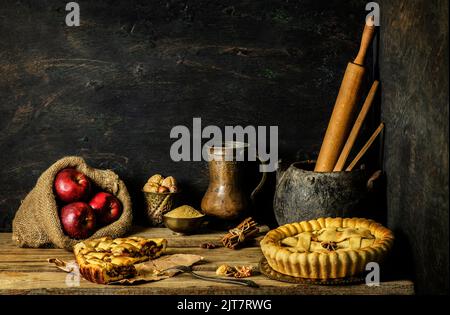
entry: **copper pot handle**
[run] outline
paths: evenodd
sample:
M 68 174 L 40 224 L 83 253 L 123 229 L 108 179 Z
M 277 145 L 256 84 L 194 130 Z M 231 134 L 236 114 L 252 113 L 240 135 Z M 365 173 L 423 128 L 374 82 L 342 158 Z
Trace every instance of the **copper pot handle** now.
M 380 170 L 376 170 L 378 171 L 375 171 L 367 181 L 367 182 L 366 186 L 368 191 L 371 192 L 374 190 L 375 184 L 378 180 L 379 181 L 382 175 L 382 171 Z
M 255 195 L 261 190 L 265 183 L 267 178 L 267 174 L 266 172 L 262 172 L 262 176 L 260 181 L 258 185 L 256 187 L 252 192 L 250 196 L 250 199 L 252 203 L 253 203 L 255 199 Z M 257 154 L 257 159 L 259 160 L 261 164 L 265 164 L 259 157 Z

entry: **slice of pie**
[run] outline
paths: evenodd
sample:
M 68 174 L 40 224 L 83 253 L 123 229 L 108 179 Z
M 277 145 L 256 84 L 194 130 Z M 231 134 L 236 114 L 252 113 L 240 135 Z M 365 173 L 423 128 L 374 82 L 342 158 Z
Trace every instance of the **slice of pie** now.
M 167 245 L 167 241 L 161 238 L 153 239 L 148 239 L 140 237 L 118 238 L 114 239 L 107 237 L 96 239 L 88 240 L 78 243 L 74 246 L 74 252 L 79 268 L 81 274 L 85 279 L 95 283 L 104 284 L 135 276 L 136 272 L 134 264 L 159 257 L 164 251 Z
M 268 232 L 261 242 L 261 249 L 270 266 L 276 271 L 290 276 L 314 279 L 329 279 L 344 278 L 361 274 L 365 271 L 366 264 L 370 262 L 380 263 L 392 246 L 394 237 L 391 231 L 380 224 L 368 219 L 352 218 L 318 218 L 320 219 L 289 224 Z

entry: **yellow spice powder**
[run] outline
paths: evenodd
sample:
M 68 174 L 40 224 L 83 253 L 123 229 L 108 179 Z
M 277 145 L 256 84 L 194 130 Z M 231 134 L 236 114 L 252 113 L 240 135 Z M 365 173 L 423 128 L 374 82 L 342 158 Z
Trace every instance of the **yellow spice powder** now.
M 194 208 L 190 206 L 186 205 L 183 205 L 165 214 L 165 216 L 173 218 L 194 218 L 203 216 L 203 214 Z

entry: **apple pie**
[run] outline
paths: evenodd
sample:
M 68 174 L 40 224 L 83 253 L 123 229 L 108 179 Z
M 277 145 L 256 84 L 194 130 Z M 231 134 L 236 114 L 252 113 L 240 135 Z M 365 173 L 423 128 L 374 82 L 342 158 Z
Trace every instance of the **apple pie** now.
M 363 273 L 367 263 L 372 262 L 381 263 L 392 246 L 394 237 L 392 232 L 380 224 L 368 219 L 356 218 L 318 218 L 320 219 L 284 225 L 268 232 L 261 242 L 261 249 L 270 266 L 276 271 L 290 276 L 314 279 L 334 279 L 355 276 Z
M 161 238 L 153 239 L 148 239 L 140 237 L 116 238 L 103 237 L 98 239 L 88 240 L 78 243 L 74 247 L 74 252 L 79 268 L 81 275 L 87 280 L 97 283 L 104 284 L 126 278 L 135 277 L 136 271 L 134 264 L 159 257 L 164 251 L 167 245 L 167 241 Z

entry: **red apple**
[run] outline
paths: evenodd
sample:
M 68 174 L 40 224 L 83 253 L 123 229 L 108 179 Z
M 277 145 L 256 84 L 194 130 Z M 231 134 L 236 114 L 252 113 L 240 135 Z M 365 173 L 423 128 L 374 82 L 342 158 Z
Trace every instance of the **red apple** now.
M 77 201 L 85 200 L 88 198 L 91 188 L 91 184 L 89 178 L 85 175 L 77 170 L 68 168 L 69 169 L 64 169 L 58 173 L 55 179 L 54 184 L 55 190 L 57 195 L 60 200 L 67 203 L 71 203 Z
M 87 203 L 81 202 L 76 202 L 64 206 L 61 210 L 60 217 L 65 233 L 72 238 L 79 239 L 84 239 L 92 235 L 95 230 L 96 224 L 96 219 L 95 214 L 91 207 Z
M 109 193 L 103 192 L 99 192 L 93 197 L 89 203 L 90 206 L 93 210 L 96 215 L 97 221 L 102 225 L 107 225 L 117 220 L 121 216 L 122 212 L 122 206 L 120 201 L 113 195 Z

